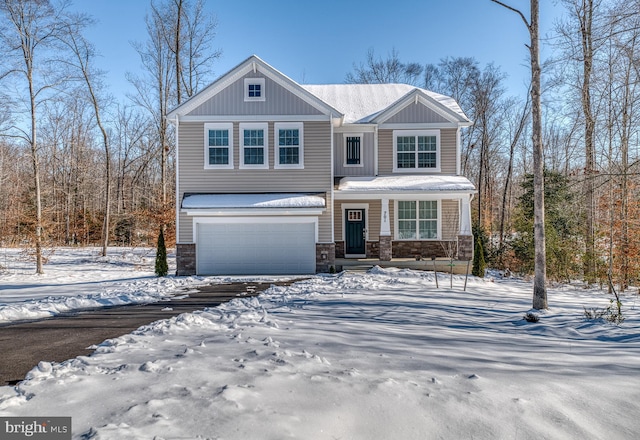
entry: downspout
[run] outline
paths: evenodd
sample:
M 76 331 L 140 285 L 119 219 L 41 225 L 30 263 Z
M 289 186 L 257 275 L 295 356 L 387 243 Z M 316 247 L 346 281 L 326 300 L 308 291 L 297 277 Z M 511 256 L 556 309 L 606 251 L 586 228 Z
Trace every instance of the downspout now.
M 176 244 L 180 242 L 179 227 L 179 212 L 180 208 L 179 191 L 179 181 L 180 183 L 179 174 L 179 117 L 176 113 L 175 120 L 175 144 L 176 152 L 175 156 L 176 178 L 176 235 Z
M 334 197 L 335 175 L 334 152 L 334 133 L 333 118 L 333 114 L 329 114 L 329 120 L 331 129 L 330 132 L 330 146 L 331 150 L 330 155 L 330 164 L 331 168 L 330 177 L 330 184 L 331 192 L 330 190 L 331 200 L 331 216 L 330 220 L 331 228 L 331 243 L 335 243 L 335 215 L 334 211 L 335 207 Z
M 378 150 L 379 150 L 378 145 L 378 126 L 377 123 L 374 127 L 374 176 L 378 176 L 379 175 L 378 170 L 379 165 Z
M 458 125 L 456 135 L 456 156 L 457 154 L 456 161 L 456 175 L 459 176 L 461 175 L 461 127 L 462 126 Z

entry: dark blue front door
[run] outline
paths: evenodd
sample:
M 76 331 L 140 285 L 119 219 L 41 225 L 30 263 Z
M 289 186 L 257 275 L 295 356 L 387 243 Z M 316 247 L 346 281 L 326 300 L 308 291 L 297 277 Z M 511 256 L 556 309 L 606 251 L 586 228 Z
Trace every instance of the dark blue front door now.
M 365 209 L 347 209 L 345 212 L 345 254 L 362 255 L 366 254 L 365 237 Z

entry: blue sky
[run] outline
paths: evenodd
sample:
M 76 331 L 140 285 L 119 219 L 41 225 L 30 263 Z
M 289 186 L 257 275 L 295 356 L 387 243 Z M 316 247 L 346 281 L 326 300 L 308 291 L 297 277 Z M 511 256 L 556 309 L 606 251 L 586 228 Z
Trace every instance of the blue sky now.
M 217 16 L 218 25 L 213 47 L 222 50 L 222 57 L 212 67 L 215 77 L 223 74 L 254 53 L 274 67 L 298 82 L 310 84 L 343 83 L 346 73 L 353 70 L 353 64 L 363 61 L 370 47 L 383 59 L 395 48 L 404 62 L 435 63 L 445 57 L 474 57 L 483 65 L 492 62 L 508 75 L 509 94 L 526 94 L 525 84 L 529 75 L 526 44 L 529 35 L 519 16 L 487 0 L 398 0 L 386 1 L 368 0 L 207 0 L 207 9 Z M 144 20 L 150 0 L 75 0 L 72 8 L 92 15 L 98 22 L 86 33 L 101 54 L 100 67 L 108 72 L 107 82 L 113 95 L 122 100 L 131 89 L 125 78 L 125 72 L 137 73 L 140 68 L 139 57 L 131 45 L 132 41 L 143 41 L 147 38 Z M 541 33 L 548 33 L 561 10 L 554 0 L 541 0 Z M 528 0 L 508 0 L 511 5 L 528 10 Z

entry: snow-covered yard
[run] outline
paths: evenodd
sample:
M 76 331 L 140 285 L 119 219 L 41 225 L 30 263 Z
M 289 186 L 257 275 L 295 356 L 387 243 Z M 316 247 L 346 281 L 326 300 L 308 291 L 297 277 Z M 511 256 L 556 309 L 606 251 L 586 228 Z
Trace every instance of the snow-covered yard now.
M 565 286 L 549 289 L 550 310 L 535 324 L 522 320 L 531 303 L 531 285 L 517 280 L 483 280 L 471 278 L 466 292 L 462 291 L 463 277 L 454 278 L 454 289 L 448 289 L 448 279 L 436 289 L 433 273 L 377 268 L 367 273 L 344 273 L 333 276 L 318 276 L 287 287 L 273 287 L 257 298 L 235 300 L 219 307 L 157 322 L 101 344 L 93 355 L 53 365 L 43 360 L 18 387 L 0 387 L 0 414 L 4 416 L 72 416 L 74 438 L 119 439 L 504 439 L 636 439 L 640 430 L 640 315 L 635 293 L 623 297 L 625 320 L 621 326 L 584 319 L 582 306 L 606 308 L 610 299 L 601 292 Z M 152 278 L 152 252 L 139 267 L 129 262 L 138 257 L 124 255 L 121 262 L 90 257 L 82 264 L 70 249 L 58 252 L 69 258 L 69 265 L 47 266 L 48 275 L 38 277 L 18 271 L 0 273 L 0 301 L 17 308 L 21 294 L 34 296 L 32 311 L 41 303 L 61 301 L 61 293 L 90 295 L 93 285 L 101 293 L 152 296 L 154 288 L 164 296 L 178 287 L 229 280 L 220 278 Z M 111 267 L 118 277 L 104 275 Z

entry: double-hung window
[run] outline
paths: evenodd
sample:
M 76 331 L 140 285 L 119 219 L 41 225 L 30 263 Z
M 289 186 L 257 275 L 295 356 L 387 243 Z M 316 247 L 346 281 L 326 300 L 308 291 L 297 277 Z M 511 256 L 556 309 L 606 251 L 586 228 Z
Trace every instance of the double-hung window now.
M 300 169 L 304 168 L 304 142 L 303 123 L 274 123 L 274 168 L 285 168 Z
M 440 172 L 440 132 L 437 130 L 394 130 L 393 134 L 394 158 L 394 172 Z
M 438 201 L 397 201 L 397 240 L 433 240 L 438 239 L 439 235 L 438 208 Z
M 213 169 L 233 169 L 233 123 L 206 123 L 204 126 L 204 154 L 205 164 L 204 168 Z
M 269 164 L 267 143 L 268 135 L 268 124 L 264 123 L 239 123 L 240 151 L 240 168 L 268 168 Z
M 362 166 L 362 134 L 345 134 L 344 137 L 345 153 L 345 157 L 344 166 L 349 167 L 355 167 Z

